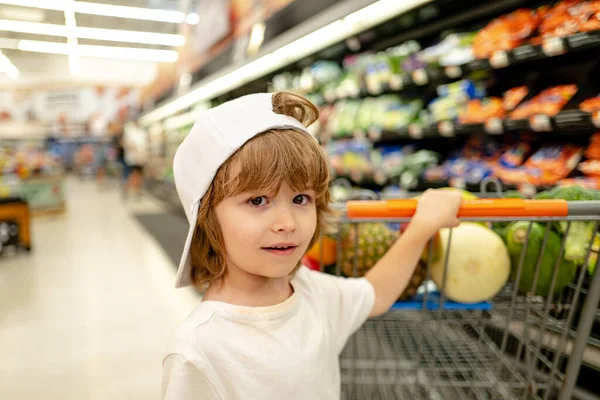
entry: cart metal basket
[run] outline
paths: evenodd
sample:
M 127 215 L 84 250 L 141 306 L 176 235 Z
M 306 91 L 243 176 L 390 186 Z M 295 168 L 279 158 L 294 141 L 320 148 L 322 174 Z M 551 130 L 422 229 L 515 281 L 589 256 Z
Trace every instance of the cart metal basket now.
M 600 202 L 567 202 L 550 200 L 494 199 L 463 201 L 459 214 L 462 221 L 530 221 L 528 235 L 533 221 L 544 224 L 545 234 L 538 256 L 536 273 L 531 290 L 524 293 L 511 279 L 498 295 L 486 302 L 471 305 L 450 302 L 444 296 L 445 279 L 439 290 L 429 282 L 432 249 L 430 245 L 425 282 L 414 299 L 397 303 L 391 311 L 381 317 L 369 320 L 349 341 L 341 355 L 342 399 L 557 399 L 564 400 L 577 398 L 576 382 L 583 361 L 600 366 L 600 349 L 597 341 L 589 335 L 598 312 L 600 294 L 600 268 L 590 277 L 585 267 L 579 267 L 574 280 L 560 293 L 543 297 L 534 295 L 542 255 L 545 251 L 551 224 L 557 221 L 567 221 L 567 232 L 574 221 L 595 221 L 593 239 L 598 231 L 600 220 Z M 416 208 L 416 200 L 348 201 L 341 209 L 343 216 L 339 222 L 347 229 L 358 229 L 359 224 L 369 222 L 408 223 Z M 512 266 L 518 283 L 528 242 L 526 238 L 519 264 Z M 555 284 L 559 263 L 557 259 L 552 275 L 551 292 Z M 565 234 L 560 246 L 560 260 L 565 248 Z M 340 260 L 332 273 L 341 274 Z M 342 233 L 338 233 L 338 255 Z M 585 259 L 590 259 L 591 242 Z M 444 267 L 444 278 L 448 265 L 447 257 Z M 355 250 L 359 246 L 355 235 Z

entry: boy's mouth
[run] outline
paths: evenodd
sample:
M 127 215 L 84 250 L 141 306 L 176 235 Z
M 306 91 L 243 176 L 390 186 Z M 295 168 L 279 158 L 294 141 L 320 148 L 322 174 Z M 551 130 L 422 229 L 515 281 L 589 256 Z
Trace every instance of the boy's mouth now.
M 289 255 L 293 254 L 295 250 L 298 246 L 297 245 L 289 244 L 278 244 L 278 245 L 267 247 L 263 247 L 262 249 L 272 254 L 279 255 Z

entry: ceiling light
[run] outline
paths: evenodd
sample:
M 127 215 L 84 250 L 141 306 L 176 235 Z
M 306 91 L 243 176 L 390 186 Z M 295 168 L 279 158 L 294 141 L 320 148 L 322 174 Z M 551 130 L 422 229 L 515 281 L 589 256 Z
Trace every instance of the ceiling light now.
M 175 62 L 178 58 L 178 52 L 171 50 L 161 50 L 137 48 L 106 46 L 84 45 L 78 45 L 79 56 L 121 59 L 163 62 Z M 61 43 L 26 40 L 20 40 L 17 46 L 18 50 L 25 51 L 45 53 L 69 55 L 69 45 L 66 43 Z
M 234 70 L 217 77 L 212 76 L 200 82 L 195 89 L 147 113 L 139 120 L 145 126 L 165 118 L 187 108 L 200 101 L 206 101 L 241 86 L 245 83 L 270 73 L 323 49 L 384 21 L 421 5 L 431 2 L 433 0 L 379 0 L 379 1 L 331 23 L 287 44 L 272 52 L 256 59 Z
M 17 79 L 18 78 L 20 73 L 16 66 L 0 51 L 0 72 L 4 72 L 11 80 Z
M 76 1 L 74 3 L 74 10 L 76 13 L 97 15 L 120 18 L 124 18 L 162 22 L 177 23 L 183 22 L 186 18 L 185 14 L 181 12 L 175 11 L 143 8 L 96 3 Z M 67 0 L 0 0 L 0 4 L 12 5 L 44 9 L 64 11 L 67 4 Z
M 182 35 L 135 31 L 82 27 L 75 27 L 76 37 L 84 39 L 138 43 L 156 45 L 179 46 L 185 44 L 185 37 Z M 34 34 L 53 36 L 68 37 L 69 33 L 67 26 L 63 25 L 41 23 L 7 20 L 0 20 L 0 31 L 5 31 Z
M 200 20 L 200 16 L 196 13 L 191 13 L 186 16 L 186 23 L 190 25 L 194 25 L 198 24 Z
M 65 18 L 65 24 L 67 32 L 67 43 L 69 50 L 69 68 L 70 74 L 74 76 L 80 74 L 80 66 L 78 50 L 77 29 L 75 14 L 73 10 L 73 1 L 71 0 L 67 5 L 64 12 Z
M 135 43 L 155 45 L 176 46 L 182 46 L 185 42 L 185 38 L 183 35 L 146 32 L 131 31 L 85 27 L 78 27 L 77 32 L 77 36 L 80 38 L 110 41 Z

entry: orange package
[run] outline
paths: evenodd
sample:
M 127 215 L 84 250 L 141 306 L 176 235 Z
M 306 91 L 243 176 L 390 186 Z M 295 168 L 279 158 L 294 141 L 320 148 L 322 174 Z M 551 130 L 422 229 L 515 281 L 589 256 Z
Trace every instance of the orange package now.
M 529 89 L 525 86 L 520 86 L 507 90 L 504 94 L 503 107 L 506 111 L 510 111 L 514 110 L 529 93 Z
M 588 159 L 593 160 L 600 160 L 600 133 L 596 133 L 591 137 L 590 144 L 587 148 L 585 152 L 585 155 Z
M 595 97 L 584 100 L 579 107 L 582 111 L 589 112 L 591 112 L 590 113 L 595 111 L 600 110 L 600 96 Z
M 526 119 L 534 115 L 543 114 L 543 115 L 554 116 L 563 108 L 578 90 L 577 85 L 562 85 L 549 88 L 544 90 L 530 100 L 520 105 L 510 114 L 510 118 L 514 120 L 522 119 Z
M 539 27 L 541 38 L 552 37 L 562 37 L 579 32 L 585 32 L 600 29 L 600 21 L 599 17 L 600 7 L 600 1 L 564 0 L 559 2 L 554 6 L 540 13 L 542 18 Z
M 495 97 L 485 99 L 481 100 L 477 99 L 469 101 L 464 111 L 459 116 L 459 122 L 462 124 L 471 124 L 482 123 L 491 118 L 503 118 L 505 115 L 502 99 Z
M 574 170 L 581 158 L 583 151 L 581 147 L 570 145 L 548 145 L 543 147 L 530 157 L 524 165 L 528 175 L 528 183 L 539 186 L 542 185 L 555 185 L 560 179 L 564 179 Z
M 502 50 L 510 50 L 524 43 L 525 40 L 531 36 L 538 26 L 540 22 L 539 14 L 535 11 L 527 9 L 520 9 L 511 13 L 492 20 L 488 25 L 478 32 L 473 41 L 473 51 L 476 58 L 489 58 L 495 51 Z

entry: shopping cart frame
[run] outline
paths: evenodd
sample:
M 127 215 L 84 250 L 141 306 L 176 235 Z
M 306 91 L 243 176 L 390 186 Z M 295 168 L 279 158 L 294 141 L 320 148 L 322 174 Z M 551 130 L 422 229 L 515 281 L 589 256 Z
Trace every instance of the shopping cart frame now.
M 503 303 L 491 302 L 505 323 L 499 342 L 489 357 L 495 357 L 499 374 L 503 369 L 513 369 L 516 377 L 515 388 L 509 387 L 505 390 L 515 389 L 518 395 L 490 395 L 494 398 L 530 398 L 567 400 L 573 398 L 577 379 L 583 360 L 600 296 L 600 274 L 597 267 L 591 280 L 575 332 L 570 329 L 582 296 L 582 286 L 586 277 L 586 268 L 578 268 L 576 277 L 570 288 L 572 296 L 567 302 L 569 306 L 565 320 L 549 320 L 554 307 L 563 303 L 562 294 L 550 295 L 540 303 L 538 296 L 520 294 L 516 285 L 506 287 L 510 290 Z M 600 201 L 590 202 L 569 202 L 550 200 L 496 199 L 465 200 L 459 212 L 460 221 L 484 222 L 503 222 L 522 221 L 539 222 L 545 225 L 544 237 L 538 259 L 532 291 L 534 292 L 541 258 L 546 246 L 551 223 L 558 221 L 567 221 L 567 232 L 561 241 L 559 259 L 563 255 L 567 233 L 574 221 L 595 221 L 593 238 L 599 231 L 600 219 Z M 386 200 L 382 201 L 356 201 L 335 205 L 333 209 L 341 214 L 337 223 L 349 225 L 357 230 L 359 224 L 371 222 L 400 223 L 409 222 L 416 209 L 417 200 Z M 426 285 L 418 307 L 412 306 L 412 310 L 421 311 L 420 325 L 443 323 L 445 327 L 452 326 L 452 312 L 483 316 L 491 310 L 478 308 L 449 309 L 444 294 L 443 284 L 438 298 L 432 300 L 439 305 L 431 308 L 431 294 Z M 344 383 L 344 370 L 350 370 L 350 377 L 345 380 L 349 386 L 361 385 L 355 381 L 359 375 L 352 373 L 362 369 L 372 374 L 371 387 L 384 384 L 400 386 L 397 374 L 386 381 L 376 370 L 383 367 L 388 360 L 360 359 L 354 354 L 348 359 L 342 354 L 342 377 Z M 400 329 L 410 329 L 410 322 L 402 319 L 409 314 L 406 307 L 401 305 L 374 323 L 386 327 L 394 326 Z M 522 311 L 518 306 L 525 306 L 525 321 L 521 328 L 521 340 L 517 340 L 516 360 L 505 354 L 514 335 L 510 324 L 516 321 L 515 311 Z M 447 387 L 456 391 L 458 398 L 465 398 L 468 389 L 472 399 L 489 398 L 470 386 L 482 383 L 450 380 Z M 553 331 L 559 334 L 555 355 L 551 357 L 543 356 L 546 351 L 545 336 Z M 422 382 L 418 375 L 421 364 L 425 361 L 420 353 L 420 357 L 409 366 L 416 370 L 416 380 L 409 384 L 426 385 L 427 378 Z M 476 337 L 483 342 L 489 334 L 487 320 L 480 325 L 472 325 L 478 331 Z M 530 222 L 515 281 L 519 281 L 532 224 Z M 542 310 L 540 326 L 530 325 L 529 320 L 535 310 Z M 416 352 L 423 352 L 423 342 L 428 342 L 426 337 L 416 342 Z M 430 279 L 430 272 L 432 248 L 430 244 L 426 280 Z M 554 267 L 551 286 L 551 292 L 555 284 L 559 260 Z M 559 370 L 564 358 L 568 359 L 564 374 Z M 341 275 L 341 267 L 338 259 L 334 274 Z M 341 255 L 341 240 L 338 231 L 337 250 Z M 409 394 L 398 398 L 417 398 L 412 390 Z M 358 235 L 355 235 L 354 249 L 358 249 Z M 587 262 L 592 247 L 590 242 L 586 256 Z M 407 333 L 413 337 L 419 335 L 417 330 Z M 447 258 L 444 265 L 444 277 L 448 266 Z M 520 353 L 525 357 L 524 363 L 520 363 Z M 436 348 L 433 353 L 433 358 L 438 357 Z M 373 328 L 376 337 L 379 328 Z M 365 332 L 356 334 L 356 340 Z M 406 340 L 397 336 L 397 342 Z M 361 398 L 352 394 L 348 398 Z M 405 353 L 412 350 L 405 346 Z M 354 276 L 357 269 L 355 259 Z M 536 332 L 538 340 L 534 342 Z

